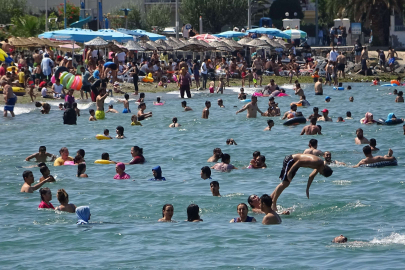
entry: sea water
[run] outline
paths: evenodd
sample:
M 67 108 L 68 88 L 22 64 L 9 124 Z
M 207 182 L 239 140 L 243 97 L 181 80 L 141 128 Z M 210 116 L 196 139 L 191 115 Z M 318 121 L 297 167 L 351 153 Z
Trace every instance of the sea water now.
M 335 91 L 325 86 L 325 96 L 314 96 L 313 85 L 305 85 L 304 90 L 311 107 L 298 109 L 307 117 L 312 113 L 312 107 L 327 108 L 334 122 L 321 123 L 323 136 L 299 136 L 303 125 L 292 127 L 283 126 L 281 117 L 273 117 L 275 125 L 271 131 L 263 131 L 269 118 L 246 119 L 246 112 L 235 114 L 244 104 L 237 99 L 238 87 L 226 88 L 223 95 L 193 91 L 193 98 L 186 101 L 193 111 L 183 112 L 178 92 L 155 94 L 146 93 L 147 111 L 153 111 L 153 117 L 142 122 L 143 126 L 131 126 L 131 114 L 107 114 L 104 121 L 88 122 L 88 109 L 95 108 L 93 103 L 78 101 L 81 114 L 75 126 L 64 125 L 57 101 L 51 101 L 52 110 L 49 115 L 43 115 L 31 104 L 16 106 L 16 118 L 0 119 L 1 144 L 0 151 L 0 269 L 77 269 L 81 268 L 106 269 L 195 269 L 199 268 L 240 269 L 308 269 L 353 268 L 367 269 L 404 268 L 405 258 L 404 198 L 405 186 L 403 158 L 405 154 L 402 126 L 361 125 L 359 121 L 368 110 L 373 113 L 375 119 L 384 118 L 392 111 L 400 118 L 405 117 L 404 104 L 394 103 L 393 88 L 371 87 L 367 84 L 353 83 L 350 91 Z M 260 223 L 264 215 L 249 213 L 259 222 L 230 224 L 231 219 L 238 216 L 236 208 L 252 194 L 270 194 L 279 183 L 279 176 L 284 156 L 305 151 L 311 138 L 317 138 L 319 150 L 331 151 L 333 159 L 343 162 L 348 166 L 332 166 L 334 171 L 331 177 L 316 176 L 307 199 L 305 192 L 310 169 L 300 169 L 289 187 L 283 192 L 278 201 L 279 209 L 291 209 L 291 216 L 282 216 L 282 225 L 265 226 Z M 44 184 L 52 190 L 54 207 L 58 205 L 56 195 L 57 189 L 64 188 L 69 195 L 70 202 L 77 206 L 90 205 L 92 223 L 88 226 L 76 226 L 76 215 L 36 209 L 41 201 L 38 191 L 31 194 L 19 192 L 23 183 L 22 172 L 36 163 L 23 161 L 27 156 L 37 151 L 40 145 L 45 145 L 48 152 L 58 154 L 60 147 L 67 147 L 73 157 L 80 148 L 85 149 L 88 178 L 77 178 L 75 166 L 54 167 L 47 163 L 57 182 Z M 363 158 L 362 145 L 354 145 L 355 131 L 360 127 L 364 129 L 364 137 L 377 139 L 378 154 L 384 155 L 391 147 L 398 160 L 398 167 L 372 168 L 351 168 Z M 212 178 L 220 183 L 221 198 L 211 196 L 209 181 L 200 179 L 200 168 L 210 164 L 206 162 L 216 147 L 231 155 L 231 163 L 240 169 L 227 173 L 213 172 Z M 92 163 L 107 151 L 113 161 L 130 162 L 130 148 L 136 145 L 143 148 L 146 164 L 127 166 L 126 172 L 131 175 L 131 180 L 113 180 L 115 165 L 101 165 Z M 124 126 L 126 139 L 119 140 L 97 141 L 94 136 L 107 128 L 114 137 L 117 125 Z M 253 151 L 259 151 L 266 156 L 267 169 L 241 169 L 249 165 Z M 185 223 L 187 206 L 193 203 L 199 205 L 203 223 Z M 283 114 L 292 102 L 297 100 L 291 85 L 284 85 L 290 97 L 275 98 Z M 174 223 L 157 223 L 162 216 L 162 206 L 168 202 L 174 205 Z M 165 182 L 148 181 L 152 176 L 151 168 L 161 165 Z M 206 99 L 212 103 L 208 120 L 200 118 Z M 334 244 L 330 241 L 341 233 L 350 239 L 347 244 Z M 114 97 L 105 101 L 121 112 L 124 106 Z M 346 111 L 351 111 L 354 119 L 336 124 L 337 116 L 345 117 Z M 267 108 L 268 98 L 258 98 L 258 106 L 263 111 Z M 168 128 L 172 117 L 177 117 L 181 128 Z M 166 102 L 162 107 L 152 105 L 158 95 Z M 130 109 L 136 114 L 135 96 L 131 96 Z M 38 168 L 31 168 L 37 182 L 41 175 Z M 227 138 L 233 138 L 239 145 L 226 145 Z M 223 98 L 225 109 L 217 106 L 217 98 Z M 330 103 L 324 103 L 326 94 L 332 98 Z M 349 96 L 354 96 L 354 102 L 349 102 Z M 254 88 L 245 91 L 253 94 Z

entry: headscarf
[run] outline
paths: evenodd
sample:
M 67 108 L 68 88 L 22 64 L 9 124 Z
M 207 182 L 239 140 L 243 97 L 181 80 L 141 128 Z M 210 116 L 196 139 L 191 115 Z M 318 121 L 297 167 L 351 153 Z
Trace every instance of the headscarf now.
M 150 181 L 166 181 L 165 177 L 162 177 L 162 171 L 160 166 L 157 166 L 153 168 L 152 171 L 154 171 L 158 174 L 157 175 L 155 178 L 151 178 Z
M 392 120 L 392 118 L 396 118 L 394 114 L 395 113 L 389 113 L 387 117 L 387 120 L 384 122 L 391 122 Z
M 364 124 L 371 123 L 369 122 L 373 123 L 375 121 L 370 119 L 373 117 L 373 114 L 369 112 L 368 111 L 365 115 L 365 117 L 363 121 Z
M 120 168 L 124 171 L 125 171 L 125 164 L 121 162 L 119 164 L 118 162 L 116 166 Z
M 78 219 L 77 225 L 83 224 L 88 224 L 88 223 L 90 216 L 90 210 L 89 206 L 79 206 L 81 207 L 77 207 L 75 211 Z

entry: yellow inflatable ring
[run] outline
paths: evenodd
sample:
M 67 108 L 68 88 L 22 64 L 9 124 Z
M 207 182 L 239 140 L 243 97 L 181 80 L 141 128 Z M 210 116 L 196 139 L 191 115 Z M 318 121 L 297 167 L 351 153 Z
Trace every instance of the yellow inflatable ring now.
M 7 66 L 7 71 L 10 72 L 12 72 L 12 68 L 15 68 L 15 72 L 16 70 L 17 72 L 18 68 L 17 66 L 9 66 L 8 68 Z
M 101 134 L 97 134 L 96 137 L 96 139 L 101 140 L 111 140 L 111 138 Z
M 98 164 L 116 164 L 113 162 L 108 160 L 104 160 L 98 159 L 100 160 L 97 160 L 93 163 Z

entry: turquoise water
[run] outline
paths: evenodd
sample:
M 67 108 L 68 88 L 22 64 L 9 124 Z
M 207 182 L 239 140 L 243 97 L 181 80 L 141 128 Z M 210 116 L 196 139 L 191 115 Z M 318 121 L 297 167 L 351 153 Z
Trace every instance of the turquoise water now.
M 246 119 L 245 113 L 234 114 L 244 104 L 237 100 L 238 89 L 227 89 L 223 96 L 197 92 L 187 102 L 195 111 L 183 113 L 177 93 L 157 94 L 146 94 L 147 111 L 153 111 L 153 117 L 142 122 L 144 127 L 130 126 L 130 114 L 108 114 L 106 121 L 88 122 L 88 108 L 94 108 L 94 104 L 79 103 L 82 114 L 76 127 L 62 125 L 62 112 L 56 109 L 58 102 L 53 102 L 50 115 L 43 115 L 31 105 L 17 105 L 15 118 L 0 119 L 1 142 L 0 161 L 1 186 L 0 191 L 0 269 L 54 269 L 58 268 L 129 269 L 192 269 L 196 268 L 247 269 L 299 269 L 359 268 L 364 269 L 403 268 L 405 260 L 404 195 L 405 187 L 403 158 L 405 154 L 402 126 L 360 125 L 359 120 L 369 110 L 376 118 L 385 118 L 390 111 L 401 117 L 405 117 L 404 104 L 394 104 L 395 96 L 389 94 L 394 89 L 370 87 L 366 84 L 352 84 L 353 91 L 335 91 L 327 86 L 324 93 L 332 97 L 331 103 L 326 104 L 323 96 L 314 96 L 312 85 L 305 85 L 304 90 L 311 107 L 300 109 L 307 118 L 312 112 L 312 106 L 329 109 L 333 123 L 321 123 L 323 136 L 299 136 L 302 127 L 284 127 L 279 117 L 272 118 L 276 124 L 271 132 L 263 132 L 268 118 Z M 305 192 L 309 169 L 300 169 L 292 183 L 279 198 L 279 209 L 292 209 L 291 216 L 282 216 L 282 225 L 266 226 L 261 224 L 262 215 L 250 213 L 260 222 L 253 224 L 229 224 L 229 220 L 238 216 L 235 207 L 251 194 L 270 194 L 279 182 L 278 177 L 284 156 L 304 151 L 310 138 L 318 139 L 319 149 L 332 151 L 332 158 L 352 166 L 363 158 L 362 146 L 354 144 L 355 129 L 363 127 L 365 138 L 376 138 L 381 156 L 392 148 L 400 166 L 374 169 L 368 168 L 334 167 L 334 174 L 328 178 L 317 176 L 310 189 L 310 199 L 306 198 Z M 33 194 L 19 193 L 23 181 L 22 172 L 33 163 L 24 161 L 25 157 L 37 151 L 40 145 L 46 145 L 48 152 L 56 154 L 65 145 L 73 156 L 80 147 L 86 150 L 88 179 L 75 177 L 76 166 L 49 167 L 57 182 L 44 184 L 52 190 L 54 207 L 58 205 L 55 192 L 62 187 L 69 193 L 70 202 L 79 205 L 89 205 L 92 213 L 90 226 L 75 226 L 76 215 L 36 209 L 41 200 L 38 191 Z M 266 156 L 268 168 L 263 170 L 236 170 L 229 173 L 213 172 L 213 180 L 219 181 L 222 198 L 212 197 L 208 180 L 200 179 L 200 170 L 217 146 L 231 156 L 231 163 L 240 168 L 248 165 L 254 151 L 258 150 Z M 147 163 L 126 167 L 134 182 L 112 180 L 115 173 L 114 165 L 94 165 L 93 161 L 100 158 L 102 152 L 109 152 L 112 160 L 130 162 L 130 148 L 135 145 L 142 146 Z M 112 136 L 117 125 L 125 127 L 125 140 L 97 141 L 94 136 L 108 127 Z M 202 223 L 185 223 L 187 206 L 192 203 L 199 204 Z M 166 202 L 174 205 L 174 219 L 177 223 L 158 223 L 162 207 Z M 151 168 L 157 165 L 161 166 L 167 182 L 148 182 L 152 175 Z M 298 101 L 297 96 L 276 98 L 283 113 L 292 101 Z M 205 100 L 212 101 L 209 120 L 200 119 Z M 348 244 L 332 244 L 331 240 L 342 233 L 350 239 Z M 352 113 L 354 120 L 336 124 L 337 116 L 343 117 L 349 109 Z M 151 105 L 158 94 L 167 102 L 163 107 Z M 175 115 L 182 126 L 177 129 L 167 128 Z M 123 107 L 114 98 L 106 100 L 121 112 Z M 267 109 L 268 98 L 259 98 L 259 109 Z M 238 146 L 229 146 L 225 144 L 226 138 L 234 138 Z M 223 98 L 226 108 L 218 108 L 216 99 Z M 32 168 L 37 182 L 41 175 L 38 168 Z M 137 107 L 132 100 L 131 108 L 134 113 Z M 349 96 L 354 96 L 354 103 L 349 103 Z

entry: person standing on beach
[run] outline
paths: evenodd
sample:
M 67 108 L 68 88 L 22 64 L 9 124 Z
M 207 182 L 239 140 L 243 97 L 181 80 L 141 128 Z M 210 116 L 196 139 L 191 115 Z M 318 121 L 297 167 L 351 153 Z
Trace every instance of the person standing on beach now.
M 15 117 L 14 111 L 14 107 L 17 101 L 17 97 L 14 93 L 11 86 L 5 81 L 2 81 L 1 84 L 3 87 L 3 93 L 4 101 L 5 103 L 3 116 L 6 117 L 7 117 L 9 111 L 12 117 Z
M 346 57 L 341 50 L 339 57 L 338 55 L 337 60 L 337 67 L 338 75 L 339 79 L 340 77 L 345 78 L 345 67 L 347 63 Z
M 393 48 L 389 47 L 387 58 L 389 59 L 388 62 L 390 68 L 390 72 L 392 73 L 394 72 L 395 64 L 395 54 L 397 58 L 398 57 L 398 53 Z
M 236 112 L 236 114 L 237 114 L 246 110 L 248 110 L 247 114 L 247 118 L 256 118 L 257 116 L 257 112 L 261 113 L 262 116 L 264 116 L 264 113 L 258 108 L 257 103 L 257 98 L 256 96 L 252 96 L 251 100 L 252 101 L 247 104 L 241 109 Z

